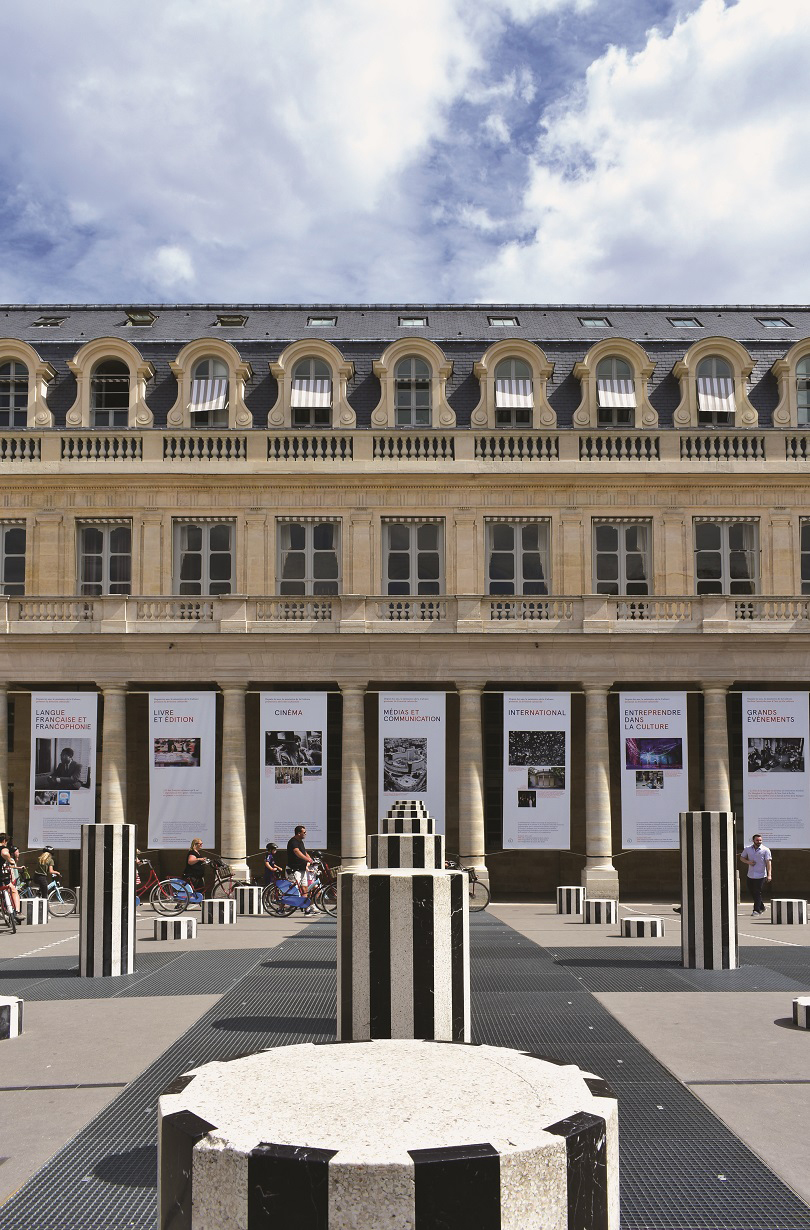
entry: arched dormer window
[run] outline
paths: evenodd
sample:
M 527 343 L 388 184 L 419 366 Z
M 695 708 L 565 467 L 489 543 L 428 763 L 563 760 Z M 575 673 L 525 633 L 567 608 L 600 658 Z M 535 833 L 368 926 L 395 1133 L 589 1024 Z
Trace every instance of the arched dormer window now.
M 481 400 L 472 413 L 471 422 L 473 428 L 515 428 L 534 429 L 550 427 L 556 425 L 556 417 L 547 400 L 547 383 L 553 373 L 553 366 L 538 346 L 520 339 L 505 339 L 492 345 L 473 367 L 481 386 Z
M 192 372 L 190 409 L 191 425 L 197 427 L 209 426 L 216 427 L 228 427 L 229 375 L 227 364 L 215 357 L 206 357 L 195 362 Z
M 330 426 L 332 410 L 332 374 L 330 366 L 323 359 L 308 357 L 297 362 L 293 368 L 291 398 L 292 427 Z
M 47 385 L 55 376 L 54 370 L 49 363 L 43 362 L 35 350 L 29 344 L 16 340 L 0 338 L 0 430 L 19 428 L 45 428 L 53 426 L 53 416 L 46 403 Z
M 355 412 L 348 401 L 348 384 L 354 375 L 354 364 L 343 357 L 334 345 L 321 339 L 314 338 L 295 342 L 285 348 L 276 361 L 270 363 L 270 370 L 278 382 L 279 390 L 278 397 L 268 416 L 268 427 L 273 428 L 327 428 L 332 426 L 338 429 L 354 428 L 356 424 Z
M 436 344 L 427 339 L 414 337 L 400 339 L 388 346 L 379 360 L 374 360 L 373 369 L 380 381 L 381 397 L 371 416 L 372 426 L 378 428 L 423 429 L 427 427 L 448 429 L 455 426 L 455 415 L 446 398 L 446 383 L 452 372 L 452 363 L 448 361 Z
M 679 379 L 681 386 L 681 400 L 673 415 L 673 422 L 676 427 L 686 428 L 724 426 L 743 428 L 756 427 L 758 419 L 757 412 L 748 399 L 747 382 L 755 364 L 741 343 L 729 338 L 713 337 L 704 339 L 692 346 L 681 361 L 674 363 L 673 374 Z
M 810 357 L 806 357 L 797 364 L 797 426 L 810 427 Z
M 76 378 L 77 396 L 66 416 L 66 425 L 70 428 L 96 428 L 103 430 L 151 426 L 153 417 L 145 399 L 147 382 L 153 378 L 154 370 L 131 343 L 115 338 L 98 338 L 82 346 L 67 366 Z
M 127 364 L 120 360 L 108 359 L 96 364 L 91 377 L 91 388 L 90 427 L 105 429 L 112 428 L 126 428 L 129 424 L 130 373 Z
M 580 381 L 582 388 L 582 399 L 573 416 L 573 426 L 582 429 L 606 428 L 651 428 L 657 426 L 658 416 L 648 399 L 648 384 L 656 366 L 641 346 L 631 340 L 612 337 L 595 344 L 574 368 L 574 374 Z
M 4 362 L 0 359 L 0 428 L 11 428 L 26 427 L 28 423 L 29 373 L 27 366 L 18 360 L 10 359 Z
M 771 370 L 777 379 L 779 388 L 779 402 L 773 413 L 773 423 L 775 427 L 791 427 L 810 428 L 810 338 L 805 338 L 796 343 L 783 358 L 776 361 Z

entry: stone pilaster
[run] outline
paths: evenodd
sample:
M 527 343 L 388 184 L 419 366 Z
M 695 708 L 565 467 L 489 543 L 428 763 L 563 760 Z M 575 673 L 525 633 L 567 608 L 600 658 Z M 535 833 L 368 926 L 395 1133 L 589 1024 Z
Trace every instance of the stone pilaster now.
M 222 686 L 223 702 L 222 770 L 221 793 L 221 853 L 232 869 L 235 878 L 246 879 L 248 872 L 246 857 L 246 763 L 245 746 L 246 738 L 245 705 L 246 684 L 242 683 L 230 683 Z
M 122 685 L 102 685 L 103 712 L 101 783 L 101 822 L 108 824 L 126 824 L 126 767 L 127 749 L 126 726 L 126 688 Z
M 703 810 L 714 812 L 729 812 L 731 808 L 730 798 L 727 711 L 726 706 L 727 684 L 703 684 L 704 714 L 704 777 Z
M 607 899 L 618 899 L 618 876 L 612 862 L 612 851 L 607 700 L 609 690 L 607 686 L 587 686 L 585 690 L 586 710 L 586 733 L 585 748 L 586 770 L 586 840 L 585 844 L 586 862 L 581 877 L 588 896 Z
M 486 844 L 483 776 L 483 751 L 481 705 L 482 687 L 464 684 L 458 687 L 460 706 L 459 735 L 459 858 L 463 866 L 473 865 L 481 878 L 488 878 L 485 857 Z

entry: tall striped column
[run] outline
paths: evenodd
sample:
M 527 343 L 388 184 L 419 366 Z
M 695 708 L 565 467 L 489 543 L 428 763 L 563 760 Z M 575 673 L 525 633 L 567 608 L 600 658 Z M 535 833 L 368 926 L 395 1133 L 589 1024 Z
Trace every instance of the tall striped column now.
M 680 834 L 682 901 L 682 964 L 684 968 L 711 969 L 736 969 L 739 965 L 735 881 L 735 826 L 733 813 L 725 811 L 680 812 Z
M 81 825 L 81 902 L 79 972 L 81 977 L 105 977 L 125 975 L 134 972 L 135 944 L 135 851 L 136 829 L 134 825 L 98 823 Z
M 341 876 L 338 909 L 338 1037 L 339 1041 L 378 1039 L 423 1039 L 462 1042 L 471 1040 L 469 924 L 466 875 L 460 871 L 362 870 Z

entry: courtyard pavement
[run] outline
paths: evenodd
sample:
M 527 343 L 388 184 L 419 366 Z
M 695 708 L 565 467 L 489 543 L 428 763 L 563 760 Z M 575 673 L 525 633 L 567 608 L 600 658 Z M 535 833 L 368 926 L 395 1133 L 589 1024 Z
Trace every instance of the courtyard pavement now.
M 620 1094 L 624 1230 L 810 1230 L 810 1032 L 795 1030 L 790 1019 L 793 997 L 810 993 L 810 931 L 804 926 L 774 926 L 739 907 L 742 968 L 737 971 L 685 971 L 680 968 L 680 927 L 670 903 L 621 905 L 619 915 L 657 913 L 667 918 L 663 940 L 620 939 L 617 927 L 584 926 L 579 919 L 557 915 L 553 904 L 498 904 L 472 920 L 474 1038 L 569 1058 L 606 1078 Z M 0 1119 L 0 1227 L 71 1227 L 94 1230 L 154 1225 L 154 1112 L 156 1096 L 176 1074 L 205 1059 L 333 1036 L 335 923 L 326 917 L 240 918 L 235 927 L 199 926 L 195 941 L 155 942 L 151 908 L 139 912 L 136 973 L 126 978 L 79 980 L 77 919 L 54 919 L 45 927 L 22 927 L 15 937 L 0 931 L 1 992 L 25 999 L 25 1033 L 5 1044 L 1 1091 L 6 1112 Z

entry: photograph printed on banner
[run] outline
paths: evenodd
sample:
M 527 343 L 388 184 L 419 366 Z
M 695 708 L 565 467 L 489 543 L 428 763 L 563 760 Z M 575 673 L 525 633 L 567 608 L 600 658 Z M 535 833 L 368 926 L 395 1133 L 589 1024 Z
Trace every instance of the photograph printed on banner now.
M 636 770 L 635 775 L 635 787 L 636 793 L 641 794 L 651 791 L 658 791 L 664 789 L 664 775 L 662 770 Z
M 518 808 L 536 808 L 537 805 L 536 794 L 535 790 L 517 790 L 517 804 Z
M 270 770 L 278 766 L 301 766 L 318 767 L 322 766 L 322 752 L 323 740 L 322 731 L 293 731 L 277 730 L 265 732 L 265 767 L 267 776 L 272 776 Z
M 556 767 L 565 764 L 565 731 L 537 730 L 509 730 L 508 735 L 508 766 Z
M 530 789 L 561 791 L 565 789 L 565 770 L 564 766 L 530 767 L 527 774 L 528 785 Z
M 60 789 L 69 791 L 90 789 L 92 781 L 90 760 L 91 740 L 86 738 L 48 736 L 50 737 L 37 737 L 35 749 L 35 804 L 37 792 Z M 54 793 L 54 798 L 43 805 L 55 805 L 58 799 Z
M 34 794 L 34 802 L 35 806 L 56 806 L 58 801 L 58 794 L 61 793 L 54 790 L 36 790 Z
M 303 781 L 303 768 L 300 766 L 274 766 L 274 778 L 276 786 L 290 786 L 301 785 Z
M 161 737 L 154 739 L 153 755 L 155 768 L 199 767 L 200 763 L 201 749 L 201 738 L 169 738 Z
M 653 768 L 679 770 L 683 769 L 683 740 L 679 738 L 628 738 L 625 742 L 625 750 L 626 754 L 625 767 L 630 770 Z
M 803 773 L 805 768 L 804 739 L 799 737 L 748 737 L 748 773 Z
M 384 784 L 384 792 L 402 794 L 426 792 L 428 775 L 427 754 L 427 738 L 408 738 L 388 737 L 383 739 Z

